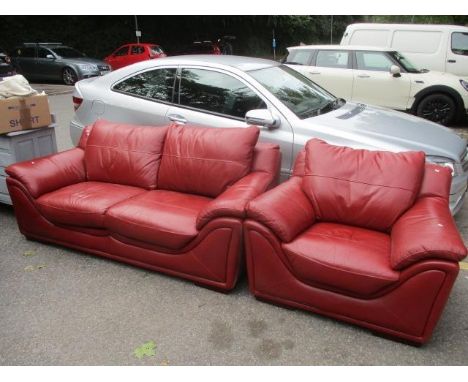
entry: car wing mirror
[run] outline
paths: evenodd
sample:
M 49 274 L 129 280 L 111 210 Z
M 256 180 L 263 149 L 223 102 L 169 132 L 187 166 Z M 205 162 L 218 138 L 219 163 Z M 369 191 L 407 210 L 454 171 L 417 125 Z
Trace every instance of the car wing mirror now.
M 51 54 L 47 54 L 46 57 L 48 59 L 54 60 L 56 58 Z
M 392 65 L 390 68 L 390 73 L 391 73 L 393 77 L 400 77 L 401 75 L 401 71 L 400 67 L 396 65 Z
M 274 129 L 280 127 L 280 118 L 273 113 L 266 109 L 255 109 L 247 112 L 245 116 L 245 120 L 247 124 L 255 125 L 267 128 L 268 129 Z

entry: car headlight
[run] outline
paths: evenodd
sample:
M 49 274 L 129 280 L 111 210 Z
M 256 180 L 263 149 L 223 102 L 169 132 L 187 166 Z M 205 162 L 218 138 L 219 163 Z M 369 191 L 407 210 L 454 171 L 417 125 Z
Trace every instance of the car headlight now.
M 447 167 L 451 170 L 452 174 L 453 177 L 458 176 L 461 174 L 461 169 L 459 164 L 448 158 L 443 157 L 431 156 L 427 156 L 426 159 L 428 162 L 436 164 L 443 167 Z
M 86 71 L 97 71 L 98 69 L 96 65 L 90 64 L 78 64 L 78 66 L 81 70 Z
M 460 83 L 464 89 L 468 91 L 468 81 L 466 81 L 462 79 L 460 79 Z

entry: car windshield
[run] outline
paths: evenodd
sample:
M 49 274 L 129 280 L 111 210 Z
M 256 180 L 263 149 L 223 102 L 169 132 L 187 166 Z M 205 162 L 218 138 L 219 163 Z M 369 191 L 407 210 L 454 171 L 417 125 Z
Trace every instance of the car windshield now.
M 150 49 L 153 54 L 160 54 L 164 53 L 163 49 L 161 47 L 157 46 L 150 46 Z
M 56 48 L 52 49 L 55 54 L 63 58 L 78 58 L 85 57 L 85 55 L 77 50 L 72 48 L 68 48 L 62 47 L 64 48 Z
M 266 88 L 274 95 L 299 118 L 303 119 L 318 115 L 336 108 L 338 99 L 298 72 L 284 65 L 249 71 L 249 75 L 251 76 Z
M 405 57 L 399 52 L 393 51 L 395 52 L 389 52 L 389 53 L 407 72 L 412 73 L 421 73 L 422 71 L 417 68 Z

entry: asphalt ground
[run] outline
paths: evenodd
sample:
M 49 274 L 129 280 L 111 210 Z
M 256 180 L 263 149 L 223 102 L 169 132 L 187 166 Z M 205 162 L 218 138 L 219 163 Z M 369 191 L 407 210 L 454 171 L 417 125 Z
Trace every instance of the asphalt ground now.
M 364 329 L 303 311 L 285 309 L 255 300 L 249 293 L 245 275 L 231 294 L 222 294 L 197 286 L 189 282 L 61 247 L 27 240 L 18 232 L 12 207 L 0 205 L 0 365 L 468 365 L 468 264 L 464 263 L 443 314 L 430 342 L 419 348 L 377 336 Z M 73 114 L 70 90 L 58 85 L 47 85 L 50 96 L 51 110 L 58 116 L 57 138 L 59 150 L 71 148 L 68 132 L 68 124 Z M 468 244 L 468 202 L 455 219 L 464 239 Z M 460 126 L 456 131 L 464 135 L 467 131 Z

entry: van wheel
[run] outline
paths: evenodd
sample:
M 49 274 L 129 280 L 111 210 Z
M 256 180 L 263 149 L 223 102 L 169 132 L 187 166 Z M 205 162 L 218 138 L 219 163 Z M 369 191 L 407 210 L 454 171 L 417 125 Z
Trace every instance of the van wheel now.
M 78 78 L 77 74 L 76 73 L 72 68 L 67 67 L 63 69 L 62 76 L 63 82 L 67 85 L 73 85 L 77 82 Z
M 445 94 L 439 93 L 435 93 L 427 96 L 422 99 L 419 103 L 416 112 L 418 116 L 446 126 L 454 122 L 456 115 L 457 108 L 455 103 L 453 99 L 449 96 Z

